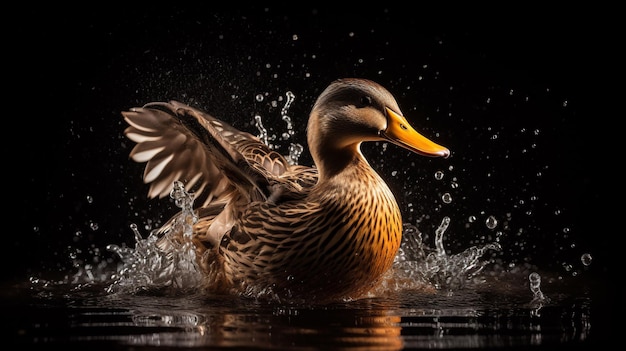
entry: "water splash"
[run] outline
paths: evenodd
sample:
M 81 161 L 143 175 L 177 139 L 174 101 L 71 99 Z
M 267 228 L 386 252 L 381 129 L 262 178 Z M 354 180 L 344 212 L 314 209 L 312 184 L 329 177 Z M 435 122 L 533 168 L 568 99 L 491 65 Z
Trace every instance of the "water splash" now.
M 289 147 L 289 153 L 286 157 L 289 164 L 292 165 L 297 165 L 299 161 L 299 157 L 300 157 L 304 149 L 302 145 L 297 143 L 291 143 Z
M 295 133 L 292 122 L 291 117 L 287 114 L 288 110 L 295 99 L 295 95 L 290 91 L 286 92 L 287 100 L 281 110 L 281 116 L 283 120 L 286 124 L 287 131 L 282 134 L 283 139 L 286 140 L 290 138 Z
M 255 126 L 256 126 L 259 132 L 258 136 L 264 144 L 269 146 L 268 138 L 268 134 L 267 130 L 263 125 L 262 121 L 262 117 L 259 115 L 255 115 L 254 118 L 255 122 Z
M 135 248 L 122 247 L 115 245 L 108 245 L 107 249 L 117 254 L 121 261 L 121 265 L 116 274 L 111 277 L 113 281 L 108 288 L 108 292 L 147 290 L 166 288 L 170 287 L 180 290 L 192 289 L 201 286 L 203 281 L 203 273 L 197 265 L 195 247 L 192 241 L 192 225 L 197 222 L 197 217 L 193 209 L 193 194 L 187 192 L 180 181 L 176 181 L 170 195 L 176 205 L 181 208 L 181 212 L 167 224 L 158 230 L 153 230 L 144 240 L 135 224 L 130 225 L 135 237 Z M 175 237 L 176 233 L 182 233 L 181 238 Z
M 286 95 L 287 99 L 281 111 L 281 115 L 282 119 L 286 124 L 287 131 L 283 132 L 282 136 L 283 140 L 287 140 L 291 138 L 295 133 L 293 123 L 291 117 L 287 114 L 289 109 L 291 105 L 295 100 L 295 95 L 291 91 L 287 91 Z M 290 143 L 288 156 L 286 154 L 286 159 L 290 165 L 297 165 L 299 158 L 303 152 L 304 148 L 301 144 L 297 143 Z
M 281 139 L 284 140 L 290 140 L 295 133 L 294 125 L 291 118 L 288 114 L 288 111 L 291 105 L 295 100 L 295 96 L 291 91 L 287 91 L 286 96 L 287 98 L 285 103 L 281 110 L 281 118 L 286 124 L 286 131 L 282 132 Z M 267 129 L 263 125 L 262 117 L 259 115 L 254 115 L 254 124 L 259 133 L 256 137 L 259 137 L 263 143 L 272 149 L 278 149 L 281 145 L 275 145 L 269 142 L 270 140 Z M 284 155 L 287 161 L 291 165 L 297 165 L 304 148 L 300 143 L 290 143 L 288 150 L 288 154 Z M 263 99 L 261 94 L 257 94 L 257 101 L 262 101 Z M 271 140 L 275 140 L 274 136 Z
M 540 316 L 540 311 L 542 307 L 543 307 L 545 303 L 549 302 L 549 300 L 543 293 L 540 288 L 541 286 L 541 275 L 535 272 L 533 272 L 528 275 L 530 289 L 533 294 L 533 298 L 529 304 L 533 310 L 531 312 L 533 316 Z
M 537 300 L 541 301 L 545 300 L 545 297 L 540 288 L 541 284 L 541 277 L 538 273 L 534 272 L 529 275 L 528 280 L 529 278 L 529 285 L 530 289 L 533 294 L 533 301 Z
M 501 251 L 501 246 L 497 243 L 492 243 L 481 246 L 473 246 L 458 254 L 448 255 L 443 244 L 444 234 L 450 223 L 450 217 L 444 217 L 440 225 L 435 232 L 434 250 L 423 243 L 421 233 L 416 226 L 409 224 L 404 224 L 403 241 L 394 263 L 393 272 L 393 279 L 404 282 L 405 288 L 410 288 L 414 285 L 430 284 L 438 290 L 444 290 L 449 293 L 462 288 L 471 282 L 478 282 L 479 274 L 490 261 L 481 259 L 488 250 Z

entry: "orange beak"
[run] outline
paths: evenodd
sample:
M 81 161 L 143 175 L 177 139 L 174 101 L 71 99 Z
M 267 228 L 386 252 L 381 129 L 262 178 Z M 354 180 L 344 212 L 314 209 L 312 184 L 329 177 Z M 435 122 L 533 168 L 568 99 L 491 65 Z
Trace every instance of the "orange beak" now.
M 450 154 L 450 150 L 430 140 L 419 133 L 412 127 L 404 117 L 396 113 L 390 109 L 386 107 L 387 117 L 387 128 L 381 132 L 381 136 L 397 145 L 424 156 L 433 157 L 442 157 L 447 158 Z

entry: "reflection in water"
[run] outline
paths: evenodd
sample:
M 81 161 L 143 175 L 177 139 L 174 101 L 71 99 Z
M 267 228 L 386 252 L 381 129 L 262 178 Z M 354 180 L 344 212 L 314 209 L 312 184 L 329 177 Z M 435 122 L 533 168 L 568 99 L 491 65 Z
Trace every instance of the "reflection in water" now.
M 216 296 L 209 299 L 199 294 L 186 296 L 129 295 L 125 294 L 103 295 L 97 298 L 73 299 L 68 309 L 66 295 L 56 297 L 47 296 L 44 303 L 55 307 L 55 321 L 33 321 L 33 325 L 24 327 L 18 334 L 22 337 L 17 341 L 28 342 L 32 339 L 37 343 L 61 343 L 66 342 L 90 344 L 96 341 L 128 345 L 194 347 L 206 346 L 268 349 L 279 348 L 322 347 L 361 349 L 381 348 L 388 350 L 403 349 L 401 318 L 397 313 L 393 313 L 387 301 L 363 300 L 355 303 L 319 306 L 299 306 L 267 304 L 228 296 Z M 39 328 L 40 325 L 65 325 L 67 329 L 59 328 Z
M 320 347 L 349 347 L 353 348 L 377 346 L 383 346 L 387 349 L 401 349 L 403 344 L 401 337 L 400 317 L 387 315 L 385 310 L 375 309 L 367 309 L 355 311 L 357 313 L 346 313 L 346 309 L 307 309 L 278 307 L 266 314 L 252 314 L 232 313 L 219 316 L 205 326 L 206 345 L 239 346 L 245 347 L 262 346 L 269 348 L 285 347 L 287 345 L 294 347 L 302 347 L 316 345 Z
M 509 286 L 507 282 L 493 281 L 486 286 L 458 291 L 453 294 L 409 291 L 390 293 L 386 297 L 365 299 L 342 303 L 322 305 L 279 304 L 228 296 L 209 296 L 164 290 L 139 293 L 105 293 L 105 287 L 96 285 L 74 286 L 64 284 L 56 286 L 33 285 L 22 287 L 21 292 L 32 296 L 22 305 L 10 306 L 8 318 L 17 322 L 14 326 L 18 344 L 62 344 L 83 345 L 87 347 L 113 345 L 199 347 L 282 349 L 330 348 L 395 350 L 409 348 L 479 348 L 538 345 L 546 346 L 579 343 L 586 339 L 591 329 L 589 300 L 557 296 L 539 309 L 531 303 L 530 296 Z

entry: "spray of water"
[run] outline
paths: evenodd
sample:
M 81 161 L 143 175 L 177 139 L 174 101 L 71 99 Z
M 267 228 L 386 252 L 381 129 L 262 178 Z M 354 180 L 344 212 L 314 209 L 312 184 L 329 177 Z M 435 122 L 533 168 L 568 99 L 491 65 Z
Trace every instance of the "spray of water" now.
M 288 113 L 290 107 L 295 100 L 295 96 L 291 91 L 287 91 L 286 96 L 287 98 L 285 103 L 281 110 L 281 118 L 286 124 L 286 129 L 281 136 L 282 140 L 286 141 L 292 138 L 295 133 L 295 131 L 292 120 Z M 298 143 L 291 142 L 288 148 L 288 153 L 285 157 L 288 163 L 292 165 L 298 164 L 299 159 L 304 149 L 302 145 Z M 277 146 L 270 143 L 267 129 L 263 125 L 262 117 L 259 115 L 255 115 L 254 120 L 254 124 L 259 132 L 258 136 L 264 144 L 273 149 L 277 148 Z M 262 101 L 262 95 L 258 94 L 257 96 L 261 96 L 260 100 L 257 97 L 257 101 Z
M 447 254 L 443 244 L 444 234 L 450 223 L 450 217 L 444 217 L 440 225 L 436 230 L 434 248 L 432 248 L 422 241 L 422 234 L 416 226 L 411 224 L 404 224 L 403 239 L 401 246 L 395 259 L 393 267 L 386 276 L 383 282 L 383 289 L 389 289 L 392 283 L 395 290 L 422 288 L 426 286 L 431 286 L 438 290 L 442 290 L 450 293 L 463 288 L 469 283 L 481 283 L 480 273 L 490 261 L 482 259 L 486 252 L 490 250 L 501 250 L 499 243 L 492 243 L 481 246 L 473 246 L 460 253 L 451 255 Z
M 174 202 L 182 210 L 168 229 L 163 232 L 158 230 L 152 231 L 145 240 L 139 232 L 135 224 L 131 225 L 135 238 L 135 249 L 110 244 L 107 249 L 115 253 L 121 260 L 121 264 L 116 274 L 112 276 L 112 282 L 108 288 L 108 292 L 133 291 L 147 289 L 174 288 L 180 290 L 193 289 L 202 285 L 203 281 L 203 275 L 196 261 L 195 247 L 192 241 L 192 226 L 198 220 L 193 208 L 193 194 L 187 192 L 180 181 L 176 181 L 170 195 Z M 183 232 L 182 241 L 168 237 L 172 232 Z

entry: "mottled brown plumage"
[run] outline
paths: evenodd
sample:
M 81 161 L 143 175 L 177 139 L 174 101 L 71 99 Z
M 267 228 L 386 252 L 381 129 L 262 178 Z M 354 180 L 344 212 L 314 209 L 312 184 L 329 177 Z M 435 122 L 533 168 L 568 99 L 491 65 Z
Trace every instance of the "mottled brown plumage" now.
M 198 252 L 199 263 L 206 273 L 209 287 L 216 291 L 256 296 L 263 294 L 285 298 L 326 300 L 358 297 L 367 292 L 391 266 L 401 241 L 402 219 L 396 200 L 387 185 L 370 166 L 359 150 L 362 142 L 386 140 L 422 155 L 448 157 L 449 151 L 418 134 L 404 118 L 393 96 L 377 83 L 362 79 L 342 79 L 334 82 L 321 94 L 312 109 L 307 128 L 307 141 L 315 166 L 290 165 L 284 157 L 269 148 L 253 135 L 240 131 L 202 111 L 175 101 L 151 103 L 122 113 L 129 126 L 124 133 L 137 144 L 131 152 L 132 160 L 147 163 L 143 180 L 150 184 L 149 197 L 163 197 L 169 194 L 174 181 L 181 180 L 188 190 L 194 186 L 199 220 L 193 227 L 193 240 Z M 168 250 L 167 241 L 180 239 L 180 233 L 172 233 L 171 221 L 161 228 L 163 249 Z

